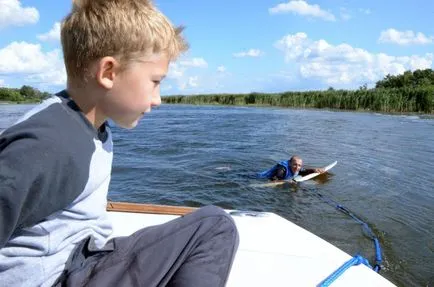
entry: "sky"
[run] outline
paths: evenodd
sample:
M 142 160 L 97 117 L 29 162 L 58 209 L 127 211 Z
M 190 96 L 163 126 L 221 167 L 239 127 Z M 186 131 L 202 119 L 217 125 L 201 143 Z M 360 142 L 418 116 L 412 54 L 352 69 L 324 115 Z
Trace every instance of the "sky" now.
M 396 75 L 408 70 L 434 68 L 434 0 L 420 0 L 307 0 L 286 1 L 274 0 L 227 0 L 213 1 L 195 0 L 154 0 L 155 5 L 177 26 L 185 26 L 184 35 L 191 48 L 175 62 L 171 63 L 168 75 L 161 85 L 161 95 L 177 95 L 266 92 L 321 90 L 331 87 L 338 89 L 356 89 L 365 84 L 372 87 L 387 74 Z M 25 0 L 0 0 L 0 87 L 18 88 L 26 84 L 43 91 L 56 92 L 65 88 L 66 82 L 60 39 L 60 23 L 71 7 L 71 0 Z

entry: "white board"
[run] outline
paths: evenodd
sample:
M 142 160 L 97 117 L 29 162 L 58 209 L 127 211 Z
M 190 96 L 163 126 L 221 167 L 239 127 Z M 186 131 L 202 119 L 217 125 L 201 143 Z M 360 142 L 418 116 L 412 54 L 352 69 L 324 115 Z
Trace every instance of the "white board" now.
M 313 178 L 321 174 L 322 173 L 312 173 L 305 176 L 296 176 L 296 177 L 292 179 L 297 182 L 302 182 Z M 323 166 L 324 171 L 327 171 L 332 168 L 337 164 L 337 161 L 334 161 L 334 162 L 324 167 Z
M 287 183 L 296 183 L 303 182 L 307 180 L 311 179 L 321 174 L 319 173 L 312 173 L 305 176 L 296 176 L 295 178 L 288 180 L 282 180 L 270 182 L 262 184 L 256 184 L 250 185 L 253 187 L 270 187 L 279 185 Z M 326 171 L 327 171 L 334 167 L 337 163 L 337 161 L 335 161 L 330 164 L 322 168 Z

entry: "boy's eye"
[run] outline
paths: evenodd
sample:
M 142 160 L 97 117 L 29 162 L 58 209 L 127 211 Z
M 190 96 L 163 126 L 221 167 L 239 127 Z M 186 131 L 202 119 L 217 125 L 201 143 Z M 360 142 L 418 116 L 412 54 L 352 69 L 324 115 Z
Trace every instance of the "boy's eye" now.
M 155 85 L 159 85 L 160 83 L 160 81 L 153 81 Z

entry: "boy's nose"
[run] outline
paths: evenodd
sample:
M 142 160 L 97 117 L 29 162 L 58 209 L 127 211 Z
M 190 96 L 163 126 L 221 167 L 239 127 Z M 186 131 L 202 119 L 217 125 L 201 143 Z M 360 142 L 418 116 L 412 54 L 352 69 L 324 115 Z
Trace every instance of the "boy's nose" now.
M 161 103 L 161 98 L 160 93 L 158 93 L 152 97 L 151 105 L 154 106 L 159 106 Z

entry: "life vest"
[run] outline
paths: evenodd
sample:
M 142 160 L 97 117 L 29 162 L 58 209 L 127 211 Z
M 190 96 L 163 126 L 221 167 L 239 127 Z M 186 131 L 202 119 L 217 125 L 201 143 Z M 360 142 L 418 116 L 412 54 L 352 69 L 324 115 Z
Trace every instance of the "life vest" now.
M 274 173 L 276 169 L 280 166 L 284 166 L 286 170 L 285 179 L 291 178 L 298 175 L 298 172 L 297 174 L 293 174 L 289 165 L 289 161 L 287 160 L 283 161 L 281 161 L 277 164 L 271 168 L 262 172 L 258 173 L 258 177 L 261 178 L 266 178 L 271 179 L 271 177 Z

